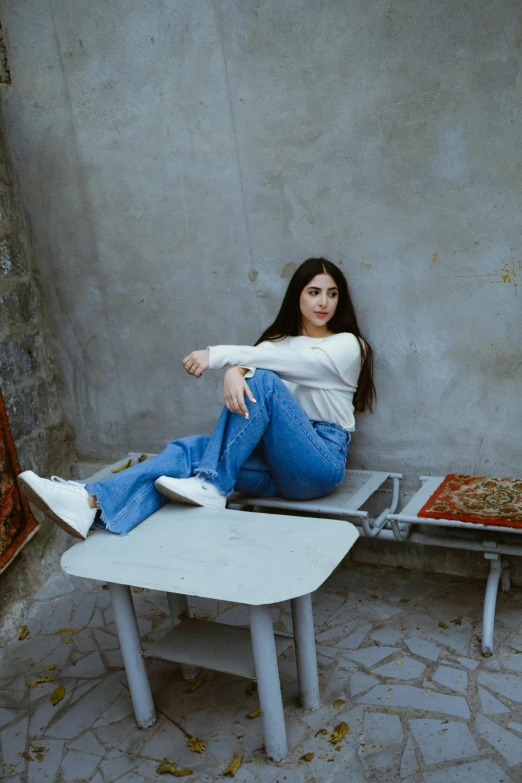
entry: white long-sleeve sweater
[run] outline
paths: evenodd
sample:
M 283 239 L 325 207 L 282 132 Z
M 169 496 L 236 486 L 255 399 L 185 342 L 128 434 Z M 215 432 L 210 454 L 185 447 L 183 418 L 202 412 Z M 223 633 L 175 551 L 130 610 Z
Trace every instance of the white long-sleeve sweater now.
M 361 366 L 361 350 L 357 339 L 352 333 L 342 333 L 323 338 L 315 338 L 304 336 L 287 337 L 276 341 L 266 341 L 254 347 L 230 345 L 210 346 L 209 351 L 209 369 L 219 369 L 236 365 L 250 370 L 245 377 L 251 377 L 256 369 L 272 370 L 283 380 L 310 419 L 334 423 L 352 432 L 355 428 L 353 397 L 356 390 Z

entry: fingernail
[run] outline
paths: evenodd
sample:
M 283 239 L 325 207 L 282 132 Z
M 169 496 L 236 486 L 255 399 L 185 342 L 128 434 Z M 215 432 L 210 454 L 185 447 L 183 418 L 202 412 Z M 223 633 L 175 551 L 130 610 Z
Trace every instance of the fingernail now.
M 244 417 L 245 419 L 249 419 L 249 413 L 247 413 L 249 412 L 245 413 Z
M 252 402 L 255 403 L 258 401 L 255 399 L 253 399 Z

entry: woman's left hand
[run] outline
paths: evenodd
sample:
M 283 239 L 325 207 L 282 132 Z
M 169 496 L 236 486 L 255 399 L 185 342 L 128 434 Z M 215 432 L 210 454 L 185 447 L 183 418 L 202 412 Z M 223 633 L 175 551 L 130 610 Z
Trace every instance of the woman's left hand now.
M 208 349 L 194 351 L 184 358 L 182 362 L 185 370 L 189 374 L 199 378 L 209 367 L 209 349 Z

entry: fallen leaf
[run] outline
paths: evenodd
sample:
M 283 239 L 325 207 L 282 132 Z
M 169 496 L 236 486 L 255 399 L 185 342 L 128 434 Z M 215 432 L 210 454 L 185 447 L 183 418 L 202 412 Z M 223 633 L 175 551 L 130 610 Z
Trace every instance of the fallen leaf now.
M 339 708 L 346 703 L 346 700 L 342 699 L 337 699 L 333 701 L 333 704 L 334 708 L 338 709 Z
M 193 692 L 195 691 L 203 685 L 204 681 L 203 679 L 199 679 L 187 686 L 186 690 L 187 694 L 189 692 Z
M 369 597 L 372 599 L 378 599 L 378 595 L 376 594 L 371 594 Z
M 25 624 L 20 627 L 20 631 L 18 639 L 21 640 L 25 640 L 30 634 L 30 632 L 26 625 Z
M 198 738 L 192 736 L 186 735 L 185 738 L 185 742 L 189 748 L 191 750 L 196 753 L 203 753 L 206 748 L 206 742 Z
M 147 460 L 147 455 L 145 454 L 141 454 L 141 455 L 137 460 L 138 463 L 141 463 Z
M 254 719 L 260 716 L 261 714 L 261 709 L 257 709 L 249 713 L 248 716 L 250 719 Z
M 48 672 L 56 671 L 58 668 L 56 664 L 51 664 L 53 665 L 49 665 L 45 666 L 45 671 Z
M 27 753 L 29 752 L 25 750 L 21 752 L 20 753 L 19 755 L 27 761 L 33 761 L 33 759 L 29 753 Z
M 257 693 L 257 684 L 255 681 L 250 683 L 247 687 L 246 691 L 247 695 L 251 696 Z
M 121 697 L 125 700 L 130 699 L 131 697 L 131 693 L 132 692 L 128 691 Z
M 111 471 L 114 474 L 121 472 L 129 468 L 132 464 L 132 458 L 130 458 L 127 462 Z
M 461 626 L 462 624 L 462 620 L 461 618 L 457 618 L 450 621 L 456 626 Z
M 388 695 L 385 697 L 389 700 L 393 699 L 392 698 L 392 695 L 390 695 L 392 694 Z
M 408 598 L 402 598 L 398 601 L 401 603 L 402 603 L 406 604 L 409 603 L 410 599 Z
M 64 698 L 65 694 L 65 689 L 63 685 L 56 687 L 51 696 L 51 702 L 54 707 L 57 704 Z
M 328 731 L 324 728 L 322 728 L 316 732 L 314 736 L 315 736 L 315 738 L 322 735 L 327 735 Z
M 403 660 L 397 660 L 395 661 L 396 665 L 401 665 L 403 664 Z
M 36 687 L 38 684 L 43 683 L 47 683 L 55 681 L 56 677 L 50 676 L 46 676 L 48 677 L 40 677 L 32 681 L 26 681 L 27 688 L 28 687 Z
M 403 631 L 407 630 L 407 626 L 402 624 L 400 626 L 400 630 Z
M 335 726 L 333 731 L 328 740 L 330 744 L 335 745 L 339 743 L 345 736 L 349 732 L 349 727 L 346 722 L 342 722 Z
M 46 752 L 47 749 L 39 744 L 37 741 L 32 741 L 30 744 L 30 748 L 31 748 L 33 752 L 37 752 L 39 753 Z
M 309 762 L 311 762 L 315 756 L 316 755 L 312 752 L 309 752 L 300 757 L 302 761 L 303 760 Z
M 320 755 L 317 757 L 328 762 L 332 762 L 335 761 L 335 757 L 328 757 L 325 755 Z
M 176 769 L 177 765 L 175 762 L 169 762 L 167 758 L 164 758 L 156 770 L 156 774 L 165 774 L 167 773 L 177 777 L 182 777 L 194 774 L 192 770 L 187 768 L 181 769 Z
M 243 758 L 243 754 L 239 754 L 234 752 L 233 758 L 227 767 L 223 772 L 223 776 L 234 777 L 238 771 L 241 765 Z
M 109 589 L 107 584 L 103 584 L 105 585 L 102 585 L 102 589 L 104 590 L 108 590 Z
M 449 629 L 449 627 L 445 622 L 441 621 L 438 623 L 438 627 L 445 629 Z
M 73 629 L 69 627 L 63 627 L 54 633 L 56 634 L 54 635 L 61 635 L 67 633 L 71 633 L 75 635 L 78 633 L 78 630 Z

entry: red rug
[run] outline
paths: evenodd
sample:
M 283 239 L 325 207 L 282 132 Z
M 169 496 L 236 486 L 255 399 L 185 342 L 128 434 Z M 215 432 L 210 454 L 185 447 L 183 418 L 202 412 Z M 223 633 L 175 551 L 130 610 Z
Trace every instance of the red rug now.
M 20 468 L 16 454 L 14 443 L 12 438 L 2 397 L 0 391 L 0 574 L 23 546 L 36 531 L 38 526 L 31 513 L 27 501 L 18 488 L 15 477 L 20 473 Z
M 426 518 L 455 520 L 486 525 L 522 528 L 522 479 L 504 478 L 480 477 L 457 474 L 449 474 L 420 511 L 417 516 Z

